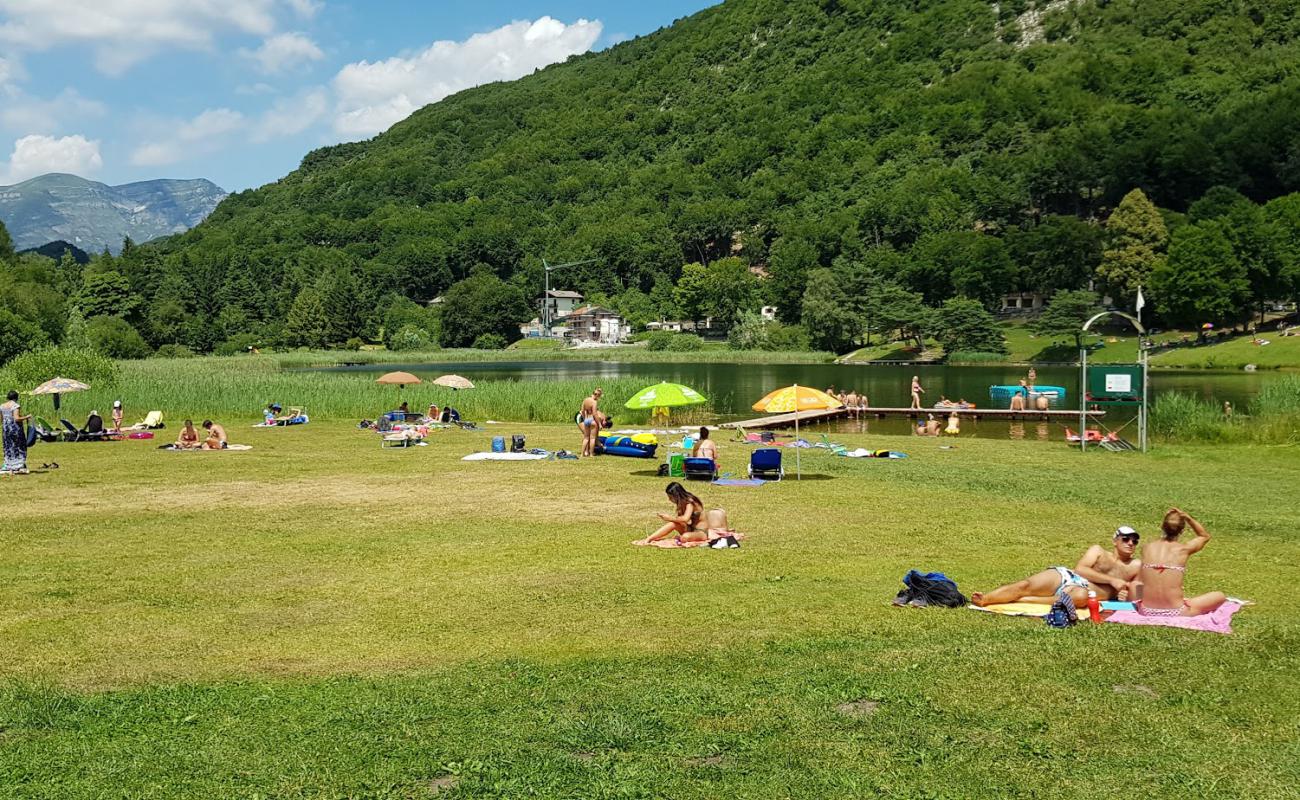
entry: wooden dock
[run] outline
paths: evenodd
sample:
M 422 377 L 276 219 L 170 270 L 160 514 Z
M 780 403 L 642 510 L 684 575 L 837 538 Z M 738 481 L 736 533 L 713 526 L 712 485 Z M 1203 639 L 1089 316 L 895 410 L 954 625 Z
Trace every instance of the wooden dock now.
M 924 408 L 920 409 L 904 408 L 870 407 L 857 410 L 857 419 L 899 417 L 915 418 L 919 415 L 934 414 L 937 419 L 944 419 L 954 412 L 962 419 L 992 419 L 1014 421 L 1045 421 L 1050 420 L 1079 421 L 1080 415 L 1079 410 L 1017 410 L 994 408 Z M 724 423 L 717 427 L 731 429 L 764 429 L 793 427 L 796 417 L 801 425 L 851 416 L 849 409 L 838 409 L 815 410 L 767 416 L 743 421 Z M 1105 411 L 1086 411 L 1088 420 L 1095 420 L 1105 416 Z

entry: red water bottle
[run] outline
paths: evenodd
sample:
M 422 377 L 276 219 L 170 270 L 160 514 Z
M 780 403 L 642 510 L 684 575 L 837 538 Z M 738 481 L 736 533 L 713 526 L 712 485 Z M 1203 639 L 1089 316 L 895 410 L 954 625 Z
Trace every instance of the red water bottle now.
M 1096 623 L 1101 622 L 1100 605 L 1095 591 L 1089 590 L 1087 597 L 1087 603 L 1089 615 L 1091 622 Z

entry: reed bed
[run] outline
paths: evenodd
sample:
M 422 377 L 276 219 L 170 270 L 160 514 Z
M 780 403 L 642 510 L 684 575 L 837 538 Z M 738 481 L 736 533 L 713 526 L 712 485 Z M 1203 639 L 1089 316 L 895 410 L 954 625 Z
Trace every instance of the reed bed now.
M 294 351 L 270 354 L 282 367 L 301 368 L 347 364 L 408 364 L 478 362 L 601 361 L 631 363 L 716 363 L 805 364 L 832 363 L 835 357 L 833 353 L 813 351 L 763 351 L 735 350 L 720 346 L 708 346 L 698 351 L 653 351 L 639 345 L 615 348 L 563 349 L 553 348 L 531 348 L 500 350 L 446 349 L 417 352 L 378 350 L 346 351 Z M 262 356 L 238 356 L 234 358 L 266 358 Z
M 1154 435 L 1168 440 L 1212 442 L 1248 441 L 1264 444 L 1291 445 L 1300 444 L 1300 376 L 1289 375 L 1265 385 L 1249 407 L 1247 415 L 1226 415 L 1222 406 L 1199 397 L 1177 392 L 1162 393 L 1151 408 L 1151 428 Z
M 116 387 L 99 389 L 63 398 L 70 420 L 96 409 L 106 416 L 113 400 L 121 399 L 131 423 L 151 409 L 160 409 L 171 422 L 186 418 L 256 418 L 267 404 L 275 401 L 286 408 L 301 407 L 312 417 L 343 419 L 372 418 L 406 401 L 412 411 L 425 411 L 430 403 L 454 405 L 466 420 L 494 419 L 504 421 L 561 423 L 571 421 L 595 384 L 591 379 L 478 381 L 475 389 L 456 391 L 427 383 L 434 376 L 422 375 L 426 383 L 400 388 L 376 384 L 374 374 L 285 369 L 276 355 L 147 360 L 123 362 Z M 599 381 L 605 392 L 604 409 L 619 423 L 636 424 L 648 420 L 648 412 L 632 412 L 621 405 L 647 383 L 642 378 L 612 378 Z M 698 423 L 712 418 L 712 408 L 705 406 L 672 415 L 675 423 Z M 44 416 L 52 411 L 44 398 L 32 402 L 35 412 Z

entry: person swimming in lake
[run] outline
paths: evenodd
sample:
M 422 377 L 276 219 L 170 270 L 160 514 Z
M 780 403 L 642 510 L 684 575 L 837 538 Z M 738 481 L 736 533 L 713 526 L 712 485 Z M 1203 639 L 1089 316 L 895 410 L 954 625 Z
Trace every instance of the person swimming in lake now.
M 673 536 L 678 544 L 708 542 L 708 531 L 700 529 L 699 525 L 704 512 L 702 501 L 678 482 L 674 481 L 667 485 L 665 493 L 674 506 L 674 514 L 659 513 L 656 516 L 665 523 L 648 537 L 632 542 L 636 545 L 645 546 Z
M 1201 551 L 1210 540 L 1210 535 L 1199 521 L 1175 507 L 1167 512 L 1162 522 L 1162 539 L 1147 543 L 1142 550 L 1142 596 L 1136 605 L 1139 614 L 1156 617 L 1184 617 L 1212 613 L 1228 599 L 1223 592 L 1215 591 L 1189 598 L 1184 594 L 1187 563 L 1191 555 Z M 1185 543 L 1178 539 L 1189 525 L 1192 529 L 1194 537 Z

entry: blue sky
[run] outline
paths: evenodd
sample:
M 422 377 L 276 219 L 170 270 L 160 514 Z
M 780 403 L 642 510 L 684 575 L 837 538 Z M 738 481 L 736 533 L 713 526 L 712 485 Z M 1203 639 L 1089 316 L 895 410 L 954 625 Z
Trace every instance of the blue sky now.
M 664 0 L 632 3 L 590 0 L 477 0 L 473 2 L 400 2 L 381 0 L 0 0 L 0 186 L 52 171 L 71 172 L 112 184 L 162 177 L 205 177 L 232 191 L 272 182 L 294 168 L 308 149 L 371 137 L 422 105 L 469 86 L 531 73 L 535 67 L 651 32 L 713 4 L 713 0 Z

